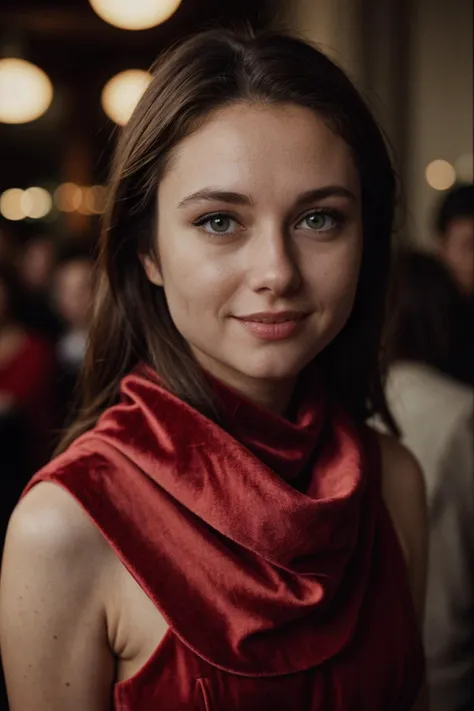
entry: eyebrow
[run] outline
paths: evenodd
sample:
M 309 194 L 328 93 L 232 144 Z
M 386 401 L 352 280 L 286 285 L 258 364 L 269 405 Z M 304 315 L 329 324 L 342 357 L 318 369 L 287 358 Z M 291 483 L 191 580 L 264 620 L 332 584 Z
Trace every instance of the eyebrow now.
M 177 204 L 179 208 L 185 207 L 193 203 L 205 201 L 223 202 L 238 205 L 254 205 L 254 202 L 250 196 L 246 194 L 237 192 L 217 190 L 206 188 L 188 195 Z M 340 185 L 331 185 L 306 191 L 299 196 L 296 201 L 296 206 L 300 206 L 330 197 L 342 197 L 356 202 L 356 196 L 352 191 L 345 187 Z

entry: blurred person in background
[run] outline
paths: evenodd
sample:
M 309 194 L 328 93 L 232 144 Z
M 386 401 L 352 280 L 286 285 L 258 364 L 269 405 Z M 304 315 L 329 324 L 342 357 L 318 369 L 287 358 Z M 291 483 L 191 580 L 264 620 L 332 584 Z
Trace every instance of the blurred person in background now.
M 23 321 L 28 328 L 51 341 L 55 341 L 59 336 L 62 330 L 62 324 L 51 303 L 50 289 L 56 255 L 56 249 L 55 242 L 51 235 L 46 234 L 35 234 L 27 238 L 17 260 L 17 268 L 23 291 L 23 310 L 22 317 Z
M 425 638 L 432 711 L 467 711 L 474 708 L 474 467 L 473 390 L 444 374 L 457 336 L 456 321 L 459 316 L 459 293 L 447 270 L 434 257 L 414 252 L 405 252 L 400 256 L 397 274 L 397 301 L 389 341 L 390 367 L 387 388 L 388 402 L 400 428 L 404 442 L 420 462 L 426 481 L 430 522 L 430 548 L 425 630 Z
M 21 414 L 28 428 L 30 465 L 30 472 L 46 462 L 51 450 L 56 413 L 55 409 L 54 386 L 55 359 L 52 345 L 27 329 L 21 321 L 21 289 L 15 276 L 7 267 L 0 267 L 0 398 L 3 409 L 10 408 Z
M 426 523 L 423 479 L 414 457 L 393 438 L 376 434 L 365 422 L 373 410 L 391 424 L 378 366 L 390 261 L 396 182 L 383 136 L 352 82 L 323 53 L 298 39 L 272 34 L 236 33 L 220 29 L 194 36 L 158 60 L 153 79 L 120 137 L 110 180 L 110 198 L 101 237 L 98 287 L 85 363 L 82 405 L 54 460 L 33 479 L 10 522 L 3 564 L 0 614 L 3 658 L 11 707 L 22 711 L 139 711 L 187 709 L 301 711 L 425 711 L 420 625 L 424 601 Z
M 26 267 L 30 261 L 30 250 L 19 259 L 19 249 L 11 244 L 13 237 L 5 229 L 5 240 L 0 236 L 0 247 L 4 244 L 6 249 L 0 249 L 0 554 L 2 553 L 8 521 L 26 483 L 33 473 L 49 459 L 56 439 L 55 430 L 59 423 L 56 390 L 57 369 L 53 343 L 49 340 L 54 331 L 49 327 L 58 322 L 47 302 L 45 292 L 51 274 L 44 269 L 33 270 L 25 281 L 29 285 L 42 288 L 37 291 L 24 290 L 18 271 L 19 260 Z M 0 671 L 0 710 L 7 711 L 8 707 L 3 675 Z M 38 260 L 44 267 L 45 261 L 41 255 Z
M 69 417 L 78 375 L 83 362 L 86 349 L 87 335 L 89 325 L 93 287 L 93 270 L 94 264 L 89 252 L 79 248 L 63 254 L 56 265 L 52 281 L 52 300 L 57 312 L 63 321 L 64 329 L 62 334 L 57 343 L 57 356 L 60 372 L 58 381 L 63 421 Z
M 456 346 L 447 365 L 448 373 L 474 387 L 474 184 L 458 184 L 443 197 L 438 209 L 435 222 L 436 240 L 436 253 L 448 269 L 457 285 L 462 297 L 460 304 L 460 330 L 458 334 Z
M 26 244 L 23 248 L 19 268 L 22 281 L 24 286 L 36 292 L 46 292 L 49 287 L 54 265 L 55 255 L 55 246 L 53 238 L 48 234 L 35 234 L 27 240 Z

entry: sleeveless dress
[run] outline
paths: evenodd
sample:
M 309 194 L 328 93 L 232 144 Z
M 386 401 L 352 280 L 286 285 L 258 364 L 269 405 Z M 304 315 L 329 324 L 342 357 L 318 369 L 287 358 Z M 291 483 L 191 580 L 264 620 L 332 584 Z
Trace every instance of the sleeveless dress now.
M 145 665 L 131 678 L 114 686 L 114 710 L 120 711 L 411 711 L 422 680 L 423 656 L 402 553 L 381 495 L 381 474 L 377 438 L 367 427 L 358 426 L 325 391 L 319 375 L 311 370 L 301 378 L 287 419 L 268 412 L 219 383 L 212 380 L 220 415 L 216 424 L 163 388 L 149 368 L 143 366 L 123 379 L 120 403 L 106 411 L 96 426 L 35 476 L 28 488 L 40 481 L 52 481 L 65 488 L 83 507 L 124 564 L 169 624 L 168 633 Z

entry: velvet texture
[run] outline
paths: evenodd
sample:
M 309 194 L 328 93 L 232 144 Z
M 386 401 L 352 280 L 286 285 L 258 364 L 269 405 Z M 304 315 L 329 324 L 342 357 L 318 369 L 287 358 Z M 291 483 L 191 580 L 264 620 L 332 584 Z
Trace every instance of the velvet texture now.
M 311 371 L 301 378 L 291 406 L 291 420 L 269 413 L 217 382 L 212 382 L 222 419 L 217 425 L 165 390 L 145 367 L 123 379 L 121 403 L 104 413 L 94 430 L 82 436 L 71 448 L 40 472 L 31 483 L 48 479 L 64 486 L 83 506 L 169 624 L 171 629 L 147 665 L 132 679 L 115 686 L 115 708 L 130 711 L 197 709 L 228 711 L 252 709 L 319 711 L 383 711 L 411 709 L 421 677 L 422 657 L 401 551 L 380 494 L 380 466 L 375 436 L 364 428 L 357 428 L 341 407 L 326 395 L 319 376 Z

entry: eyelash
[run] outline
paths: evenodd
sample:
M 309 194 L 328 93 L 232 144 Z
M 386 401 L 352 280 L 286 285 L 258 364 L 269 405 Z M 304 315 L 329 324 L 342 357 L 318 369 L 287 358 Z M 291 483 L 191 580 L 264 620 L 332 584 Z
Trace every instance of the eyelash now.
M 214 218 L 220 217 L 227 218 L 233 221 L 240 225 L 240 223 L 235 216 L 228 212 L 222 211 L 215 211 L 217 212 L 208 213 L 204 215 L 196 220 L 192 222 L 193 225 L 200 228 L 208 222 Z M 218 235 L 219 233 L 215 232 L 211 232 L 206 230 L 202 230 L 207 234 L 212 235 Z M 223 235 L 229 235 L 232 233 L 220 233 Z
M 312 230 L 307 227 L 308 231 L 321 232 L 330 232 L 342 226 L 347 219 L 345 215 L 338 210 L 326 208 L 320 208 L 311 210 L 302 215 L 298 220 L 297 225 L 313 215 L 321 215 L 334 219 L 335 225 L 324 230 Z M 232 213 L 223 211 L 216 211 L 204 215 L 191 223 L 195 226 L 201 228 L 208 222 L 214 218 L 220 217 L 232 220 L 241 226 L 240 222 Z M 231 236 L 235 232 L 223 232 L 221 233 L 203 230 L 206 234 L 211 235 Z
M 306 219 L 314 215 L 324 216 L 332 219 L 335 224 L 331 227 L 324 230 L 320 230 L 314 229 L 315 232 L 321 231 L 322 232 L 330 232 L 340 227 L 347 221 L 347 217 L 343 213 L 338 210 L 331 208 L 320 208 L 318 209 L 313 209 L 307 212 L 298 220 L 297 225 L 304 221 Z

